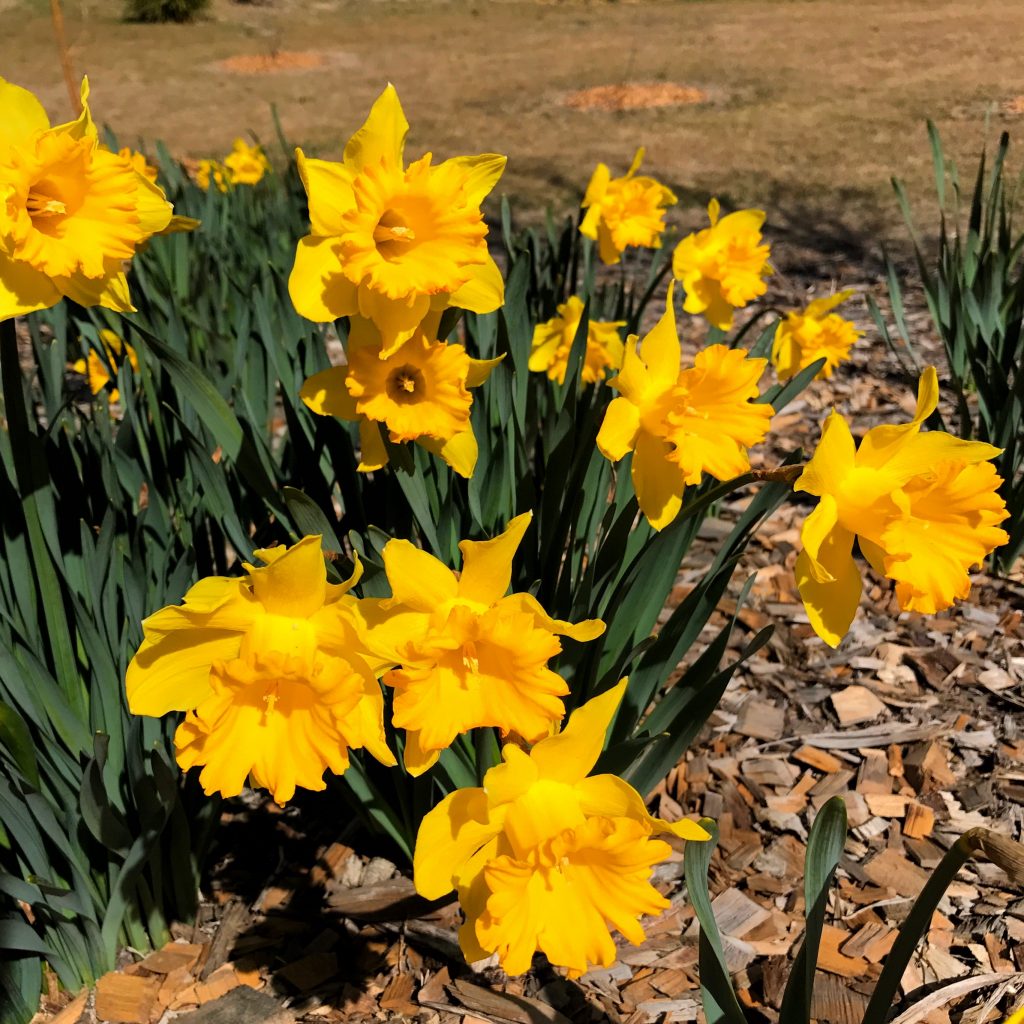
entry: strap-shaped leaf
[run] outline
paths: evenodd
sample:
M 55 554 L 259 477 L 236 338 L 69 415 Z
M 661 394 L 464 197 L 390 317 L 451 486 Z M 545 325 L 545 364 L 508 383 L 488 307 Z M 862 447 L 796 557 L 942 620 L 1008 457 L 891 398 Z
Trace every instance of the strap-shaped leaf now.
M 816 967 L 830 884 L 846 841 L 847 829 L 847 816 L 845 802 L 837 796 L 828 801 L 819 812 L 811 827 L 806 850 L 804 887 L 805 903 L 805 936 L 787 984 L 779 1018 L 790 1024 L 809 1024 Z
M 708 873 L 712 856 L 718 841 L 718 829 L 714 820 L 703 818 L 699 823 L 713 837 L 707 842 L 687 841 L 684 851 L 684 870 L 688 895 L 700 925 L 699 948 L 699 968 L 702 1001 L 707 1024 L 748 1024 L 737 999 L 726 962 L 722 940 L 712 909 L 709 892 Z

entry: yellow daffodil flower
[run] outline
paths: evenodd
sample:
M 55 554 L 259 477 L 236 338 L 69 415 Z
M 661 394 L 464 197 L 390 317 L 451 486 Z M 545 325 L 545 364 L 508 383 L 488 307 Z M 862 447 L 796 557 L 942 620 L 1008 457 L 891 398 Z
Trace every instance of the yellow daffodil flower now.
M 356 600 L 348 593 L 362 574 L 358 559 L 352 576 L 341 585 L 328 584 L 319 536 L 308 536 L 290 547 L 280 546 L 255 552 L 265 566 L 246 565 L 245 578 L 210 577 L 199 581 L 186 593 L 183 604 L 163 608 L 143 621 L 145 638 L 128 667 L 126 685 L 129 708 L 134 714 L 160 716 L 175 710 L 189 712 L 176 733 L 177 761 L 183 770 L 202 764 L 200 780 L 207 794 L 237 795 L 250 774 L 255 785 L 266 787 L 280 805 L 291 799 L 297 787 L 322 791 L 324 770 L 343 773 L 349 765 L 349 748 L 364 748 L 385 766 L 397 763 L 386 743 L 383 724 L 383 694 L 374 672 L 378 666 L 369 656 L 357 633 Z
M 767 360 L 748 358 L 747 351 L 714 344 L 697 353 L 692 368 L 680 369 L 681 351 L 673 306 L 673 289 L 670 284 L 663 317 L 637 347 L 636 335 L 627 339 L 622 370 L 609 384 L 621 394 L 608 405 L 597 439 L 598 448 L 609 461 L 617 462 L 632 450 L 632 479 L 640 508 L 654 529 L 661 530 L 673 521 L 680 510 L 684 486 L 699 483 L 704 472 L 720 480 L 733 479 L 751 468 L 746 449 L 764 439 L 774 409 L 768 404 L 753 404 Z
M 145 241 L 168 227 L 173 212 L 162 191 L 133 168 L 130 162 L 102 147 L 88 107 L 88 82 L 82 82 L 82 114 L 76 121 L 52 128 L 43 107 L 31 93 L 0 78 L 0 249 L 0 320 L 53 306 L 66 296 L 84 306 L 100 305 L 123 312 L 133 311 L 123 267 Z
M 219 192 L 226 193 L 229 187 L 229 176 L 227 170 L 221 162 L 211 159 L 201 159 L 196 166 L 195 175 L 195 182 L 201 190 L 208 190 L 212 182 Z
M 772 271 L 769 264 L 770 246 L 762 241 L 761 230 L 765 217 L 764 211 L 750 209 L 737 211 L 719 219 L 720 205 L 717 199 L 711 199 L 708 208 L 710 227 L 686 236 L 677 246 L 673 255 L 673 274 L 683 284 L 686 294 L 683 310 L 689 313 L 703 314 L 711 324 L 723 330 L 731 329 L 735 311 L 766 292 L 764 280 Z
M 828 378 L 839 364 L 848 358 L 850 350 L 862 333 L 851 322 L 831 311 L 855 294 L 854 290 L 843 290 L 830 297 L 811 301 L 802 312 L 794 311 L 787 314 L 787 318 L 778 325 L 773 344 L 771 358 L 780 379 L 788 379 L 823 357 L 827 360 L 815 379 Z
M 528 367 L 531 371 L 546 372 L 549 378 L 560 384 L 564 381 L 572 345 L 583 314 L 584 303 L 578 296 L 572 296 L 557 307 L 556 316 L 535 327 Z M 618 370 L 621 366 L 624 348 L 618 329 L 626 322 L 601 322 L 589 321 L 586 349 L 581 375 L 584 383 L 594 383 L 605 378 L 607 370 Z
M 158 169 L 149 163 L 145 153 L 133 150 L 129 147 L 122 147 L 117 154 L 123 159 L 129 162 L 135 171 L 153 184 L 157 184 L 158 178 Z
M 875 426 L 857 447 L 845 420 L 833 411 L 826 420 L 816 452 L 793 487 L 822 499 L 801 527 L 802 551 L 796 563 L 797 584 L 814 630 L 829 646 L 837 646 L 853 620 L 861 594 L 861 579 L 851 551 L 856 537 L 863 555 L 878 573 L 895 581 L 897 599 L 902 610 L 934 613 L 969 595 L 968 570 L 1009 539 L 999 525 L 1008 514 L 997 489 L 1002 482 L 989 460 L 1001 452 L 987 443 L 962 440 L 942 431 L 920 431 L 939 401 L 936 369 L 928 367 L 920 378 L 916 414 L 909 424 Z
M 250 146 L 241 138 L 236 138 L 231 153 L 225 158 L 222 165 L 228 181 L 232 185 L 256 185 L 270 169 L 269 162 L 261 146 L 257 144 Z
M 605 625 L 599 619 L 573 623 L 551 618 L 528 592 L 508 594 L 512 559 L 532 519 L 532 512 L 513 518 L 505 532 L 487 542 L 461 541 L 463 568 L 458 575 L 434 557 L 404 540 L 390 540 L 383 549 L 383 562 L 393 597 L 383 600 L 363 600 L 357 609 L 366 622 L 365 637 L 376 655 L 399 667 L 383 676 L 383 683 L 394 688 L 393 725 L 406 730 L 405 766 L 413 776 L 425 772 L 458 735 L 478 727 L 496 727 L 533 741 L 541 738 L 564 713 L 563 696 L 570 691 L 564 680 L 547 666 L 550 659 L 561 653 L 560 634 L 585 642 L 602 635 Z
M 492 312 L 503 303 L 504 284 L 486 244 L 487 229 L 480 206 L 503 172 L 506 157 L 493 154 L 452 158 L 434 166 L 431 153 L 405 167 L 404 145 L 409 126 L 393 86 L 389 85 L 373 106 L 365 124 L 347 143 L 342 164 L 310 159 L 297 150 L 298 167 L 309 198 L 311 234 L 300 240 L 288 287 L 297 312 L 314 321 L 323 322 L 357 314 L 374 321 L 383 339 L 381 358 L 387 358 L 411 338 L 428 311 L 454 306 L 480 313 Z
M 588 186 L 582 205 L 587 212 L 580 225 L 581 234 L 598 242 L 600 259 L 607 264 L 616 264 L 627 247 L 659 248 L 665 227 L 665 209 L 678 201 L 672 191 L 652 177 L 636 175 L 646 151 L 640 146 L 626 175 L 612 179 L 609 167 L 599 162 Z
M 623 780 L 613 775 L 589 775 L 603 749 L 606 733 L 626 690 L 626 680 L 573 711 L 563 731 L 540 740 L 528 753 L 511 743 L 503 747 L 503 763 L 487 771 L 483 788 L 462 789 L 450 794 L 422 820 L 414 851 L 414 881 L 419 894 L 435 900 L 456 888 L 466 920 L 458 936 L 466 959 L 472 963 L 495 953 L 508 974 L 526 973 L 537 950 L 576 978 L 592 964 L 611 966 L 617 953 L 609 930 L 616 928 L 633 944 L 646 939 L 638 917 L 662 912 L 670 903 L 649 884 L 653 866 L 671 854 L 669 843 L 651 837 L 662 833 L 700 842 L 710 837 L 697 823 L 684 819 L 672 824 L 649 814 L 639 793 Z
M 127 361 L 134 371 L 138 371 L 139 366 L 137 354 L 132 346 L 128 345 L 113 331 L 104 329 L 99 331 L 99 337 L 107 358 L 106 363 L 95 350 L 90 349 L 87 358 L 77 359 L 71 367 L 74 371 L 87 377 L 91 393 L 96 396 L 115 380 L 108 367 L 113 368 L 115 372 L 120 362 Z M 109 399 L 111 403 L 119 402 L 118 388 L 114 386 L 109 389 Z
M 359 471 L 368 472 L 382 468 L 390 459 L 380 433 L 380 424 L 386 428 L 393 443 L 414 441 L 445 460 L 454 471 L 467 478 L 473 474 L 479 449 L 470 422 L 472 397 L 469 389 L 482 385 L 500 359 L 478 360 L 468 356 L 463 346 L 433 340 L 441 313 L 432 313 L 418 326 L 417 331 L 390 356 L 380 358 L 381 337 L 373 322 L 357 316 L 352 318 L 348 342 L 348 364 L 323 371 L 308 379 L 299 394 L 312 411 L 359 423 L 361 447 Z

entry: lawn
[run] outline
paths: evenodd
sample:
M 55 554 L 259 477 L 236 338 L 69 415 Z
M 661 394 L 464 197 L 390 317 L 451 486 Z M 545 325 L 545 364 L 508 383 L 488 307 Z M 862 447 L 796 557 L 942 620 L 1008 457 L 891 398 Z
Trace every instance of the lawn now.
M 276 105 L 287 138 L 323 155 L 335 154 L 385 80 L 395 81 L 411 112 L 414 150 L 432 143 L 441 154 L 495 149 L 512 157 L 502 187 L 524 212 L 564 203 L 579 194 L 597 160 L 625 170 L 637 144 L 648 146 L 647 167 L 686 198 L 702 202 L 713 192 L 734 203 L 763 205 L 773 229 L 815 238 L 820 246 L 902 237 L 888 177 L 903 176 L 914 198 L 926 203 L 932 174 L 924 120 L 935 119 L 953 156 L 964 160 L 1017 122 L 1013 102 L 1024 90 L 1017 48 L 1006 43 L 1024 33 L 1024 6 L 1012 0 L 878 0 L 724 0 L 684 3 L 394 2 L 240 3 L 215 0 L 208 18 L 191 26 L 124 25 L 117 1 L 67 0 L 66 15 L 75 69 L 90 74 L 98 109 L 124 140 L 164 138 L 175 155 L 197 157 L 221 152 L 246 129 L 272 140 L 271 104 Z M 55 55 L 47 5 L 38 0 L 0 0 L 0 62 L 4 75 L 35 90 L 56 113 L 68 106 Z M 573 109 L 564 102 L 576 90 L 619 83 L 672 83 L 697 87 L 709 97 L 701 104 L 621 111 Z M 253 73 L 227 71 L 220 62 L 241 57 L 267 58 L 298 67 Z M 679 218 L 694 223 L 699 211 L 684 202 Z

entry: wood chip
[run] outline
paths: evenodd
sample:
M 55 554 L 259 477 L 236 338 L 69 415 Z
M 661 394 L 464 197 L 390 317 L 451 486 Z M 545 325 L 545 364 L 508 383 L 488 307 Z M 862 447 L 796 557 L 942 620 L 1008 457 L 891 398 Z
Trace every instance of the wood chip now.
M 233 990 L 221 998 L 207 1004 L 195 1012 L 175 1017 L 175 1024 L 295 1024 L 295 1014 L 283 1007 L 276 999 L 243 986 Z
M 929 879 L 929 874 L 913 864 L 901 853 L 893 849 L 885 849 L 864 865 L 863 869 L 866 876 L 877 885 L 893 889 L 902 896 L 917 897 Z
M 205 945 L 188 943 L 171 942 L 166 944 L 163 948 L 148 955 L 138 965 L 147 971 L 158 974 L 169 974 L 173 971 L 182 968 L 189 970 L 197 964 L 205 949 Z
M 864 976 L 868 966 L 867 961 L 860 957 L 847 956 L 839 949 L 851 938 L 850 933 L 833 925 L 825 924 L 822 933 L 818 961 L 819 968 L 830 973 L 850 978 L 858 978 Z
M 886 705 L 866 687 L 858 685 L 851 685 L 840 691 L 831 695 L 831 700 L 841 726 L 845 727 L 874 721 L 886 711 Z
M 740 708 L 733 728 L 736 733 L 765 741 L 776 740 L 782 738 L 785 722 L 785 713 L 783 709 L 750 697 Z
M 843 762 L 833 755 L 809 745 L 805 745 L 791 755 L 793 759 L 810 767 L 823 772 L 832 773 L 840 771 L 843 767 Z
M 935 822 L 934 811 L 928 806 L 911 800 L 906 809 L 906 817 L 903 827 L 904 836 L 915 839 L 922 839 L 932 834 Z
M 769 911 L 746 896 L 736 888 L 732 888 L 722 893 L 712 901 L 712 909 L 721 933 L 735 938 L 741 938 L 771 916 Z
M 96 986 L 95 1008 L 97 1017 L 112 1024 L 147 1024 L 156 1005 L 161 982 L 158 978 L 112 972 L 100 977 Z

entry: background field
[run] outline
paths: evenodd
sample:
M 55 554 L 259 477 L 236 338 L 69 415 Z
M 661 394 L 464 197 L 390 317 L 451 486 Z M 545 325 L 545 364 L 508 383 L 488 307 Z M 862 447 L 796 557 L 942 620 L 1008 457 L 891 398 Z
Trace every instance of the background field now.
M 841 248 L 873 247 L 877 238 L 902 235 L 887 178 L 898 173 L 922 201 L 928 194 L 931 171 L 924 118 L 936 119 L 953 155 L 973 156 L 987 137 L 1017 125 L 1014 103 L 1024 91 L 1024 73 L 1015 41 L 1024 38 L 1024 6 L 1017 0 L 715 0 L 711 2 L 574 3 L 296 0 L 249 4 L 215 0 L 208 18 L 193 26 L 123 25 L 118 0 L 65 0 L 75 68 L 92 76 L 96 110 L 125 140 L 163 138 L 176 155 L 195 157 L 223 151 L 245 128 L 272 140 L 271 102 L 277 105 L 288 138 L 335 157 L 386 79 L 396 82 L 413 124 L 412 151 L 432 146 L 438 154 L 497 150 L 511 155 L 504 187 L 522 211 L 574 202 L 598 159 L 625 170 L 636 144 L 648 145 L 648 169 L 668 180 L 681 196 L 702 200 L 715 191 L 733 203 L 764 205 L 774 231 Z M 47 6 L 42 0 L 0 0 L 0 73 L 36 91 L 59 117 L 68 114 L 68 103 L 56 61 Z M 700 87 L 711 97 L 706 104 L 620 112 L 572 110 L 563 103 L 574 89 L 630 82 L 667 82 Z M 319 67 L 252 74 L 230 73 L 218 64 L 225 59 L 286 52 L 324 61 Z M 694 223 L 700 211 L 685 202 L 677 218 Z

